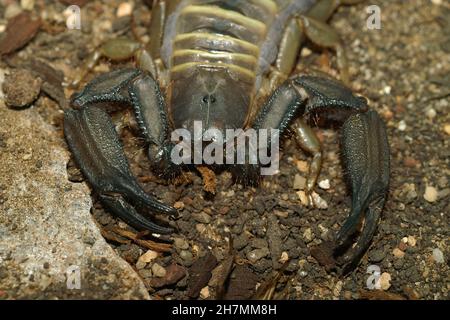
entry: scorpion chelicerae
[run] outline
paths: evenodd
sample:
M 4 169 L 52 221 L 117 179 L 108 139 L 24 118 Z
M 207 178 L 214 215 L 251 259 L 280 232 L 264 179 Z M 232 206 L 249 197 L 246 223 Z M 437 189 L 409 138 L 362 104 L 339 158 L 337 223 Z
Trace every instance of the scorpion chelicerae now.
M 342 125 L 342 154 L 352 194 L 351 213 L 335 238 L 333 253 L 347 270 L 353 268 L 367 249 L 375 232 L 388 193 L 389 175 L 389 149 L 385 125 L 377 113 L 369 109 L 366 98 L 355 95 L 348 89 L 349 77 L 345 52 L 337 34 L 326 22 L 340 4 L 356 4 L 362 0 L 158 0 L 153 3 L 149 45 L 144 47 L 132 40 L 118 39 L 106 43 L 94 53 L 88 64 L 92 65 L 101 55 L 116 60 L 134 57 L 139 65 L 136 69 L 120 69 L 97 77 L 71 99 L 72 108 L 65 113 L 64 130 L 66 139 L 76 161 L 105 207 L 135 228 L 162 234 L 171 233 L 173 229 L 158 225 L 139 213 L 146 208 L 159 213 L 175 214 L 176 210 L 145 193 L 131 173 L 123 148 L 110 117 L 100 104 L 117 103 L 131 106 L 148 149 L 148 156 L 156 172 L 165 177 L 175 177 L 184 167 L 174 162 L 171 156 L 176 145 L 171 139 L 171 131 L 180 128 L 193 132 L 196 122 L 201 124 L 203 133 L 211 131 L 221 133 L 231 129 L 277 130 L 279 136 L 291 131 L 299 147 L 313 155 L 306 187 L 308 196 L 313 192 L 322 164 L 322 153 L 320 143 L 307 121 L 313 114 L 340 121 Z M 300 48 L 307 39 L 318 46 L 335 50 L 342 82 L 308 74 L 292 74 L 298 59 Z M 250 162 L 248 156 L 243 163 L 216 165 L 212 167 L 230 169 L 238 180 L 246 184 L 258 183 L 260 163 Z M 354 236 L 358 231 L 359 239 L 352 245 Z M 221 141 L 223 149 L 231 141 Z

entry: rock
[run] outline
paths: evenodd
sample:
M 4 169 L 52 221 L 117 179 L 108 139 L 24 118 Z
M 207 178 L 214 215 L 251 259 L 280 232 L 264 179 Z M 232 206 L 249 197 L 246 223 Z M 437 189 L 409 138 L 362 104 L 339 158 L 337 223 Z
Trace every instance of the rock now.
M 166 269 L 157 263 L 154 263 L 151 268 L 153 275 L 156 277 L 162 278 L 166 276 Z
M 119 17 L 130 16 L 133 10 L 133 3 L 129 2 L 123 2 L 119 4 L 116 15 Z
M 434 248 L 433 251 L 432 255 L 435 262 L 440 264 L 445 262 L 444 256 L 442 251 L 438 248 Z
M 176 264 L 172 264 L 165 268 L 166 272 L 166 275 L 162 278 L 153 278 L 150 282 L 150 286 L 154 287 L 155 288 L 160 288 L 165 286 L 169 286 L 175 284 L 186 276 L 186 269 L 181 266 Z
M 6 268 L 7 274 L 1 281 L 2 290 L 12 299 L 149 299 L 148 293 L 141 279 L 128 263 L 121 259 L 105 241 L 91 215 L 91 192 L 85 183 L 72 183 L 67 180 L 66 166 L 70 156 L 60 131 L 45 123 L 35 108 L 18 111 L 9 110 L 0 100 L 0 137 L 6 142 L 0 153 L 0 179 L 2 186 L 2 200 L 0 204 L 0 264 Z M 67 274 L 76 279 L 80 273 L 80 290 L 69 290 L 67 284 Z M 30 151 L 33 155 L 31 160 L 22 160 L 24 153 Z M 77 285 L 77 281 L 68 281 L 72 284 Z
M 282 264 L 283 264 L 289 260 L 289 256 L 287 252 L 283 251 L 280 258 L 279 258 L 278 262 Z
M 210 295 L 209 288 L 207 285 L 206 287 L 202 288 L 200 292 L 200 298 L 206 300 L 204 299 L 208 299 Z
M 378 263 L 382 261 L 385 257 L 385 252 L 382 250 L 374 250 L 370 251 L 368 256 L 371 262 L 376 263 Z
M 246 235 L 245 234 L 241 234 L 233 240 L 233 245 L 234 249 L 239 250 L 240 250 L 247 246 L 248 242 L 248 239 Z
M 450 124 L 445 124 L 444 127 L 444 132 L 448 135 L 450 135 Z
M 304 206 L 306 206 L 309 204 L 309 200 L 308 197 L 304 191 L 298 191 L 297 194 L 301 202 Z
M 432 203 L 437 201 L 438 197 L 438 193 L 437 189 L 431 186 L 426 186 L 426 187 L 424 195 L 424 199 L 428 202 Z
M 266 248 L 268 247 L 268 243 L 265 239 L 259 238 L 255 238 L 251 240 L 250 245 L 254 248 L 259 249 Z
M 21 0 L 20 2 L 22 9 L 30 11 L 33 10 L 35 4 L 35 0 Z
M 192 216 L 197 222 L 205 224 L 209 224 L 211 221 L 211 216 L 204 212 L 199 212 L 201 213 L 196 213 L 192 214 Z
M 326 190 L 330 189 L 330 183 L 329 179 L 325 179 L 325 180 L 320 181 L 318 184 L 320 188 Z
M 18 69 L 16 70 L 12 70 L 10 74 L 6 76 L 5 81 L 3 84 L 3 91 L 5 95 L 5 99 L 6 103 L 9 107 L 18 108 L 22 108 L 28 106 L 34 102 L 37 98 L 39 94 L 41 89 L 42 81 L 39 77 L 34 76 L 30 71 L 23 69 Z
M 192 265 L 193 261 L 193 255 L 190 251 L 186 250 L 182 250 L 180 253 L 180 256 L 184 263 L 184 265 L 188 266 Z
M 314 238 L 314 235 L 311 228 L 307 228 L 307 230 L 306 228 L 303 234 L 303 237 L 306 243 L 307 243 L 311 242 Z
M 269 255 L 269 250 L 266 246 L 266 248 L 258 249 L 253 250 L 247 253 L 247 258 L 250 262 L 254 263 L 265 257 Z
M 139 260 L 145 263 L 149 263 L 150 262 L 159 256 L 157 252 L 152 250 L 149 250 L 139 258 Z
M 383 272 L 385 273 L 382 273 L 379 280 L 380 282 L 380 286 L 381 290 L 386 291 L 391 287 L 391 282 L 390 284 L 391 279 L 391 275 L 389 273 Z
M 293 188 L 296 190 L 304 190 L 306 185 L 306 178 L 298 174 L 296 174 L 294 178 Z
M 320 195 L 313 191 L 311 194 L 312 197 L 316 208 L 322 209 L 323 210 L 328 209 L 328 205 L 326 201 L 322 198 L 321 199 Z
M 398 125 L 398 130 L 401 131 L 405 131 L 407 127 L 406 122 L 403 120 L 401 120 Z
M 398 193 L 399 200 L 400 199 L 406 201 L 406 203 L 409 203 L 416 199 L 418 195 L 417 193 L 415 184 L 411 183 L 404 183 L 401 187 Z
M 309 167 L 308 162 L 304 161 L 297 161 L 296 164 L 298 170 L 303 173 L 308 173 L 309 169 Z
M 416 241 L 415 237 L 411 236 L 409 236 L 408 235 L 407 240 L 408 245 L 413 247 L 416 246 L 417 241 Z
M 183 210 L 185 206 L 184 202 L 180 201 L 178 201 L 174 203 L 173 207 L 178 210 Z
M 397 258 L 403 258 L 405 254 L 403 251 L 398 248 L 395 248 L 393 251 L 393 255 Z
M 181 238 L 175 238 L 174 241 L 174 245 L 176 249 L 183 250 L 187 250 L 189 248 L 189 244 L 185 239 Z

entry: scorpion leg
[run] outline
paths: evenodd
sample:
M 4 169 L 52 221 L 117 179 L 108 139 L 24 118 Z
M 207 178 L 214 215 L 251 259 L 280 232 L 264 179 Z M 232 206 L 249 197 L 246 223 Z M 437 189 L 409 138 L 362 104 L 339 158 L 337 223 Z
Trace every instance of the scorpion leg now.
M 312 197 L 312 193 L 315 186 L 320 173 L 323 158 L 322 155 L 322 150 L 320 142 L 316 135 L 310 126 L 302 119 L 297 119 L 291 127 L 294 131 L 294 137 L 298 145 L 304 150 L 314 156 L 311 162 L 307 179 L 306 186 L 306 193 L 308 197 L 309 204 L 314 206 L 314 202 Z
M 350 215 L 336 237 L 336 254 L 341 254 L 353 236 L 361 219 L 365 219 L 365 223 L 359 239 L 353 249 L 342 258 L 346 271 L 356 265 L 366 250 L 372 238 L 388 191 L 389 171 L 389 150 L 386 131 L 383 122 L 375 111 L 368 111 L 367 102 L 365 98 L 354 95 L 347 87 L 332 79 L 316 77 L 307 75 L 289 79 L 275 91 L 261 110 L 254 123 L 254 129 L 278 129 L 281 136 L 296 117 L 325 112 L 331 118 L 343 120 L 343 151 L 346 168 L 349 177 L 352 194 L 352 207 Z M 315 154 L 320 153 L 320 148 L 306 126 L 300 122 L 294 127 L 298 133 L 297 140 L 302 140 L 301 146 L 309 148 Z M 316 168 L 310 179 L 316 179 L 320 165 L 316 159 Z
M 161 172 L 170 173 L 175 172 L 170 159 L 171 146 L 167 141 L 168 122 L 166 118 L 164 101 L 158 85 L 150 75 L 137 69 L 121 69 L 100 76 L 87 85 L 83 91 L 73 96 L 72 105 L 80 110 L 69 110 L 65 112 L 64 130 L 66 139 L 76 161 L 93 187 L 100 195 L 100 199 L 110 210 L 136 228 L 161 233 L 168 233 L 170 229 L 157 226 L 147 219 L 139 215 L 129 202 L 134 203 L 140 207 L 147 207 L 155 211 L 175 214 L 176 210 L 155 200 L 144 192 L 132 175 L 122 147 L 110 117 L 105 111 L 95 106 L 99 103 L 111 103 L 118 102 L 128 104 L 132 106 L 143 137 L 149 146 L 148 151 L 153 166 Z
M 343 48 L 335 31 L 329 26 L 326 23 L 337 8 L 341 5 L 353 5 L 361 2 L 365 0 L 323 0 L 318 2 L 303 16 L 293 18 L 288 23 L 283 33 L 273 71 L 270 76 L 269 86 L 273 89 L 278 87 L 281 83 L 287 79 L 294 69 L 301 47 L 307 38 L 317 45 L 327 48 L 332 48 L 336 50 L 338 57 L 338 62 L 343 82 L 348 84 L 348 74 L 347 59 Z

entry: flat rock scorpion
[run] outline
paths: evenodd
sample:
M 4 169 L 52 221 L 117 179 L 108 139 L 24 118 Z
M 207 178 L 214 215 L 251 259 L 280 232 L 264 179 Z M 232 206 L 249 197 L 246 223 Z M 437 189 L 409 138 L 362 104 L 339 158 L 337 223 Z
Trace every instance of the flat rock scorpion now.
M 314 115 L 332 119 L 341 123 L 342 153 L 352 198 L 349 216 L 335 237 L 333 251 L 343 268 L 354 269 L 369 246 L 374 234 L 388 193 L 389 177 L 389 147 L 385 125 L 375 110 L 369 110 L 367 99 L 352 93 L 348 86 L 350 80 L 345 52 L 338 35 L 326 22 L 338 6 L 356 4 L 362 0 L 158 0 L 153 3 L 149 44 L 145 47 L 133 40 L 117 39 L 106 43 L 94 53 L 88 64 L 94 64 L 102 55 L 116 60 L 135 57 L 137 68 L 120 69 L 98 76 L 71 99 L 72 109 L 65 112 L 64 131 L 67 142 L 76 162 L 103 204 L 108 210 L 135 228 L 161 234 L 173 233 L 173 228 L 159 225 L 140 213 L 145 209 L 158 213 L 177 214 L 176 209 L 159 201 L 144 191 L 132 174 L 121 143 L 110 116 L 101 105 L 117 103 L 129 106 L 133 109 L 142 136 L 148 148 L 148 156 L 155 172 L 166 178 L 177 176 L 185 166 L 174 163 L 171 154 L 176 145 L 170 138 L 173 130 L 181 128 L 193 133 L 196 122 L 200 123 L 204 132 L 224 133 L 229 129 L 277 130 L 280 137 L 285 137 L 287 132 L 291 133 L 298 146 L 313 156 L 307 180 L 306 193 L 310 196 L 316 184 L 322 163 L 322 152 L 320 143 L 307 121 Z M 335 50 L 341 81 L 309 74 L 293 74 L 299 57 L 300 48 L 307 40 L 319 47 Z M 215 165 L 230 170 L 238 181 L 244 184 L 258 184 L 261 163 L 250 163 L 246 157 L 244 163 Z M 360 237 L 354 242 L 356 233 Z

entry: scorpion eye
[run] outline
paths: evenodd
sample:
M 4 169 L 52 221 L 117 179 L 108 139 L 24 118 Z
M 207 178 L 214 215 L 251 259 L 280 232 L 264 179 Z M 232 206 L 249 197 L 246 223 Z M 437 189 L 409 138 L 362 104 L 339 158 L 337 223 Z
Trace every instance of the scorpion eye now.
M 212 95 L 205 95 L 202 99 L 202 101 L 205 103 L 209 103 L 207 102 L 211 103 L 211 104 L 216 102 L 216 98 Z

